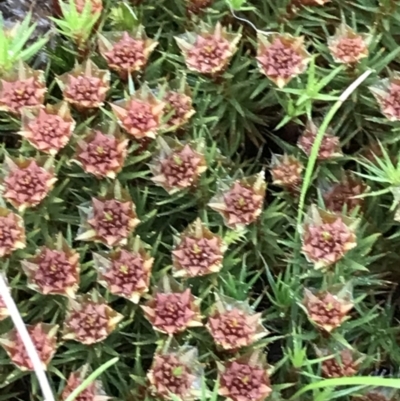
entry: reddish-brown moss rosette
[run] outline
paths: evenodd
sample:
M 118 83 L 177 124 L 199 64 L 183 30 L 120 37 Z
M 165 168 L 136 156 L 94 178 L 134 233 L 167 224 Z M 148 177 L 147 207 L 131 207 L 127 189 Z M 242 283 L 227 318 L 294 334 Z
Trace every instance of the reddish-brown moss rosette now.
M 350 318 L 349 313 L 354 305 L 349 288 L 345 286 L 339 291 L 335 293 L 324 291 L 315 293 L 308 289 L 304 289 L 304 298 L 302 306 L 311 322 L 320 329 L 328 333 L 341 326 L 344 322 Z
M 85 172 L 93 175 L 99 179 L 108 178 L 115 179 L 118 173 L 122 170 L 128 150 L 128 139 L 122 136 L 118 128 L 115 124 L 104 124 L 96 128 L 87 130 L 85 135 L 82 139 L 78 139 L 76 147 L 76 152 L 73 160 L 79 164 Z
M 28 325 L 27 328 L 29 334 L 38 353 L 44 369 L 46 370 L 56 351 L 57 345 L 57 338 L 58 325 L 39 323 L 34 325 Z M 34 370 L 32 362 L 25 348 L 25 346 L 16 329 L 15 328 L 0 337 L 0 345 L 5 349 L 13 364 L 23 371 L 32 371 Z
M 345 64 L 350 66 L 356 64 L 362 59 L 368 57 L 369 52 L 368 47 L 370 40 L 370 35 L 366 34 L 359 34 L 343 22 L 336 30 L 335 35 L 328 39 L 328 48 L 335 62 Z
M 198 352 L 197 348 L 185 345 L 183 346 L 169 346 L 156 352 L 153 359 L 153 362 L 147 374 L 147 377 L 150 383 L 150 392 L 155 396 L 164 400 L 171 400 L 173 395 L 177 396 L 183 401 L 191 401 L 197 399 L 201 393 L 201 382 L 203 374 L 203 370 L 201 365 L 198 360 Z
M 261 314 L 256 312 L 249 306 L 247 302 L 240 302 L 227 297 L 220 297 L 215 304 L 209 316 L 208 321 L 206 326 L 212 337 L 216 345 L 226 350 L 237 350 L 251 345 L 268 334 L 267 330 L 263 327 L 261 319 Z
M 150 279 L 154 258 L 149 255 L 138 236 L 128 243 L 126 247 L 114 249 L 108 253 L 95 253 L 93 256 L 96 270 L 98 271 L 98 282 L 112 293 L 112 294 L 123 297 L 134 303 L 138 303 L 141 297 L 149 291 Z
M 62 392 L 60 401 L 65 401 L 77 387 L 79 387 L 87 377 L 90 371 L 89 365 L 85 365 L 78 370 L 73 372 L 69 375 L 65 386 Z M 75 399 L 77 401 L 106 401 L 110 399 L 104 392 L 100 381 L 96 380 L 88 385 Z
M 380 107 L 382 114 L 390 121 L 400 121 L 400 72 L 391 72 L 388 78 L 380 79 L 376 84 L 369 87 L 370 90 L 374 96 Z
M 63 339 L 68 340 L 73 340 L 81 343 L 87 345 L 95 344 L 104 340 L 116 329 L 118 324 L 124 317 L 112 309 L 96 291 L 92 291 L 91 293 L 77 296 L 76 299 L 70 299 L 66 317 L 64 322 L 63 333 Z
M 195 186 L 199 179 L 200 175 L 206 171 L 207 167 L 205 158 L 201 151 L 196 149 L 203 147 L 199 145 L 184 144 L 180 142 L 168 139 L 158 138 L 159 151 L 150 164 L 150 168 L 153 174 L 152 181 L 164 188 L 167 192 L 171 194 L 184 189 Z
M 301 184 L 302 180 L 302 173 L 304 169 L 303 163 L 293 155 L 289 155 L 285 153 L 286 154 L 280 155 L 272 155 L 270 172 L 272 176 L 273 184 L 279 186 L 286 188 L 296 188 Z
M 44 103 L 45 95 L 47 91 L 44 74 L 44 72 L 39 70 L 34 70 L 24 63 L 20 62 L 14 70 L 4 76 L 0 80 L 0 111 L 4 111 L 19 116 L 25 107 L 33 107 L 40 106 Z
M 6 318 L 10 316 L 10 314 L 7 308 L 4 300 L 2 296 L 0 294 L 0 322 L 6 319 Z M 7 283 L 7 280 L 5 276 L 1 273 L 0 274 L 1 278 Z
M 39 159 L 27 158 L 13 159 L 6 157 L 4 163 L 3 172 L 4 176 L 2 181 L 3 193 L 4 199 L 17 209 L 23 211 L 28 208 L 36 207 L 45 199 L 57 180 L 54 172 L 52 159 Z
M 24 221 L 20 216 L 14 213 L 10 210 L 2 207 L 0 207 L 0 257 L 8 256 L 16 250 L 25 248 L 26 244 L 26 239 Z
M 322 358 L 326 358 L 321 363 L 321 376 L 328 379 L 333 378 L 348 377 L 355 376 L 359 372 L 359 368 L 361 363 L 364 358 L 362 355 L 358 356 L 357 350 L 349 349 L 343 349 L 337 352 L 332 352 L 327 349 L 320 349 L 316 348 L 316 353 L 318 357 Z
M 166 118 L 165 124 L 168 131 L 174 131 L 186 125 L 195 113 L 193 106 L 193 96 L 189 85 L 187 84 L 185 76 L 180 79 L 169 82 L 167 87 L 160 87 L 163 94 L 162 99 L 165 103 L 165 108 L 164 110 Z
M 296 37 L 286 34 L 277 34 L 266 36 L 260 33 L 258 36 L 257 59 L 260 71 L 280 88 L 286 86 L 293 78 L 298 76 L 306 70 L 310 58 L 310 54 L 306 50 L 304 43 L 304 37 Z
M 258 351 L 253 351 L 225 363 L 218 363 L 219 379 L 220 385 L 218 390 L 218 394 L 232 401 L 262 401 L 271 394 L 272 390 L 268 371 L 268 367 L 265 356 L 259 349 Z
M 48 104 L 44 107 L 24 108 L 22 111 L 22 126 L 19 134 L 23 137 L 34 147 L 40 151 L 54 156 L 63 148 L 67 145 L 71 137 L 75 127 L 75 122 L 72 117 L 67 102 L 60 102 L 55 105 Z
M 117 181 L 111 190 L 104 196 L 93 198 L 90 204 L 81 206 L 80 208 L 82 219 L 81 228 L 78 234 L 77 240 L 92 241 L 99 242 L 111 247 L 119 245 L 126 245 L 128 238 L 140 221 L 137 217 L 136 212 L 136 208 L 127 191 L 121 189 L 120 185 Z
M 363 209 L 365 199 L 358 196 L 365 194 L 369 189 L 365 182 L 356 176 L 347 171 L 342 176 L 341 180 L 337 183 L 328 184 L 323 187 L 322 192 L 325 208 L 330 211 L 336 213 L 342 213 L 351 214 L 354 210 L 358 209 L 359 211 Z
M 358 222 L 342 215 L 329 213 L 319 209 L 312 204 L 306 217 L 302 230 L 302 251 L 309 262 L 314 264 L 314 269 L 323 269 L 329 267 L 343 258 L 345 254 L 357 245 L 357 240 L 355 230 Z
M 262 213 L 266 189 L 266 185 L 264 173 L 263 171 L 256 175 L 237 180 L 230 186 L 221 187 L 216 196 L 211 199 L 209 206 L 210 207 L 221 214 L 227 226 L 234 229 L 242 229 L 246 226 L 256 221 Z
M 74 298 L 79 286 L 80 278 L 80 274 L 79 253 L 71 248 L 60 233 L 55 242 L 40 248 L 35 256 L 21 262 L 23 269 L 28 278 L 28 287 L 36 291 L 45 295 L 62 295 L 70 298 Z
M 237 50 L 237 46 L 242 35 L 238 33 L 229 33 L 219 22 L 214 26 L 200 25 L 199 30 L 195 32 L 188 32 L 175 38 L 176 41 L 182 52 L 185 59 L 186 65 L 189 70 L 209 75 L 214 75 L 223 72 L 227 67 L 231 58 Z
M 202 317 L 200 313 L 200 301 L 193 296 L 190 289 L 185 289 L 174 280 L 165 276 L 160 283 L 158 287 L 155 291 L 152 297 L 142 308 L 146 317 L 152 325 L 155 330 L 170 335 L 184 331 L 188 328 L 202 326 Z
M 146 138 L 154 139 L 158 134 L 162 127 L 162 119 L 164 115 L 164 111 L 165 103 L 157 99 L 148 87 L 144 85 L 130 97 L 111 104 L 112 110 L 120 125 L 129 135 L 138 140 Z
M 141 71 L 145 68 L 149 58 L 154 50 L 157 46 L 158 42 L 147 37 L 143 26 L 140 26 L 131 32 L 126 31 L 120 32 L 107 32 L 98 35 L 98 39 L 99 51 L 107 63 L 109 68 L 119 73 L 120 77 L 126 79 L 128 75 L 134 72 Z
M 64 100 L 71 104 L 79 111 L 83 111 L 100 107 L 104 104 L 108 90 L 110 89 L 110 72 L 107 70 L 102 70 L 89 59 L 81 64 L 76 64 L 73 70 L 57 77 L 56 80 L 62 91 Z
M 342 154 L 339 137 L 336 136 L 331 133 L 331 130 L 328 130 L 323 136 L 321 144 L 319 148 L 318 153 L 317 160 L 327 160 L 336 158 L 342 156 Z M 297 146 L 308 156 L 310 156 L 319 128 L 309 119 L 302 134 L 298 139 Z
M 198 277 L 219 272 L 222 267 L 223 257 L 226 247 L 221 237 L 213 233 L 202 223 L 200 219 L 196 219 L 180 236 L 172 253 L 174 273 L 174 277 Z

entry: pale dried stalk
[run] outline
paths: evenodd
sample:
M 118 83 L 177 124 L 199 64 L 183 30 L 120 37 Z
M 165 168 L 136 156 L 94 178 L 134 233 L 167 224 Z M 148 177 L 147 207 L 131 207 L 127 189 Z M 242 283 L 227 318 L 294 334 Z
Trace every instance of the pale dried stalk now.
M 41 361 L 37 351 L 14 301 L 12 298 L 5 281 L 2 275 L 0 273 L 0 293 L 17 331 L 23 343 L 29 357 L 31 361 L 45 401 L 55 401 L 55 399 Z
M 266 31 L 258 29 L 252 22 L 247 19 L 243 18 L 237 16 L 232 6 L 231 8 L 230 6 L 230 10 L 233 16 L 238 20 L 245 22 L 253 28 L 256 32 L 264 35 L 267 36 L 269 35 L 278 33 L 279 32 L 273 31 Z

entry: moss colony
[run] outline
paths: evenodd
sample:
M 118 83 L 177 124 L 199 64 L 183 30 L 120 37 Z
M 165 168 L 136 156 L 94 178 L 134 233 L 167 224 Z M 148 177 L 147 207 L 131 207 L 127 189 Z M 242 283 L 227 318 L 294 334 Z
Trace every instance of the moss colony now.
M 0 243 L 1 271 L 42 360 L 57 401 L 64 401 L 95 370 L 117 356 L 118 360 L 78 395 L 78 401 L 206 400 L 257 401 L 398 400 L 397 390 L 373 384 L 377 376 L 397 377 L 400 368 L 399 325 L 400 233 L 400 144 L 400 4 L 394 0 L 300 0 L 229 2 L 222 0 L 154 0 L 132 1 L 73 0 L 48 2 L 5 1 L 0 5 L 4 13 L 0 29 L 0 116 L 1 154 Z M 43 400 L 33 366 L 0 294 L 0 401 Z M 368 386 L 339 386 L 311 390 L 309 386 L 330 378 L 369 376 Z

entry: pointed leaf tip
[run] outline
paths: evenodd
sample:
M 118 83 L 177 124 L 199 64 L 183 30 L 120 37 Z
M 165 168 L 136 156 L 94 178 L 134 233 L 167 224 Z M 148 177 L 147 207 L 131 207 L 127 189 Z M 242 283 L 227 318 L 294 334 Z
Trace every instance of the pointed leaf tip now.
M 226 0 L 228 6 L 234 10 L 240 10 L 243 5 L 245 4 L 246 0 Z

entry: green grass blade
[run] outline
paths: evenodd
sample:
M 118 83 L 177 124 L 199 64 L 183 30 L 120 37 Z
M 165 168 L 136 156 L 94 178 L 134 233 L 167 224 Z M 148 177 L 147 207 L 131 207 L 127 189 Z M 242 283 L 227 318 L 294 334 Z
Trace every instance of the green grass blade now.
M 293 401 L 299 399 L 299 396 L 311 390 L 331 387 L 342 386 L 357 386 L 386 387 L 400 389 L 400 379 L 386 378 L 370 376 L 364 376 L 366 377 L 359 376 L 361 377 L 348 377 L 329 379 L 323 380 L 316 382 L 310 384 L 302 388 L 291 397 L 288 401 Z
M 102 365 L 86 378 L 73 392 L 69 395 L 65 401 L 74 401 L 79 394 L 80 394 L 104 372 L 113 365 L 119 361 L 119 357 L 117 357 L 110 360 Z
M 346 89 L 342 94 L 339 99 L 331 108 L 320 126 L 313 145 L 307 166 L 299 200 L 297 220 L 297 227 L 299 228 L 301 224 L 303 216 L 303 211 L 305 204 L 306 195 L 312 179 L 312 176 L 323 137 L 331 121 L 341 106 L 354 91 L 372 72 L 372 70 L 367 70 Z M 299 229 L 297 229 L 297 238 L 299 234 Z
M 34 55 L 48 42 L 49 38 L 49 36 L 47 36 L 43 38 L 34 43 L 26 49 L 21 52 L 19 56 L 19 58 L 25 61 L 29 59 Z
M 34 23 L 25 31 L 20 35 L 15 37 L 14 41 L 12 42 L 11 43 L 11 50 L 16 54 L 20 52 L 23 48 L 35 30 L 37 25 L 38 24 Z
M 240 10 L 242 6 L 246 3 L 246 0 L 226 0 L 227 3 L 229 7 L 233 8 L 235 10 Z

